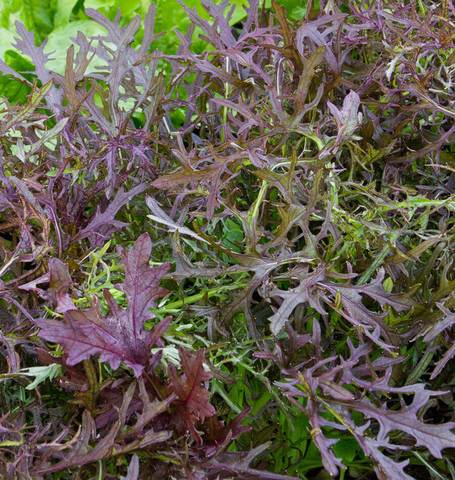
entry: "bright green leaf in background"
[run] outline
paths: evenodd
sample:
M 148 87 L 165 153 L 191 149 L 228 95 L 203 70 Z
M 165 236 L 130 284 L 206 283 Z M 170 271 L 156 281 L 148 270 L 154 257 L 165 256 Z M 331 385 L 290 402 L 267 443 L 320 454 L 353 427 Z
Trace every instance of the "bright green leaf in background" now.
M 23 374 L 27 376 L 34 377 L 34 380 L 25 388 L 28 390 L 32 390 L 36 388 L 40 384 L 47 380 L 51 381 L 62 374 L 62 369 L 61 365 L 57 364 L 49 364 L 51 365 L 43 366 L 31 367 L 22 369 Z
M 50 69 L 60 74 L 64 73 L 66 62 L 66 54 L 67 50 L 73 43 L 72 39 L 77 36 L 78 31 L 83 31 L 85 35 L 89 36 L 94 35 L 101 35 L 105 34 L 105 30 L 98 24 L 90 20 L 77 20 L 57 28 L 49 35 L 48 42 L 44 51 L 50 55 L 50 59 L 46 66 Z M 90 66 L 93 70 L 93 60 Z

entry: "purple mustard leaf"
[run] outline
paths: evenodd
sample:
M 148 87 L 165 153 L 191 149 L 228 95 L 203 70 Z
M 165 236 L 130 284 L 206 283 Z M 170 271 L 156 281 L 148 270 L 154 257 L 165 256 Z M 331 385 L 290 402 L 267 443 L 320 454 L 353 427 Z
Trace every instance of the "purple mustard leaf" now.
M 371 345 L 361 344 L 356 347 L 349 341 L 350 357 L 346 360 L 338 356 L 329 357 L 321 360 L 309 368 L 298 369 L 282 368 L 283 373 L 288 377 L 285 382 L 274 382 L 292 402 L 307 414 L 314 433 L 313 438 L 321 454 L 325 468 L 335 476 L 339 466 L 338 461 L 331 450 L 333 440 L 325 438 L 321 427 L 329 427 L 344 431 L 348 430 L 355 438 L 364 451 L 372 460 L 379 478 L 384 479 L 411 478 L 403 470 L 407 462 L 396 462 L 381 450 L 408 450 L 410 445 L 406 442 L 399 444 L 391 444 L 388 439 L 391 432 L 400 431 L 414 438 L 416 447 L 425 446 L 434 457 L 441 458 L 443 449 L 455 446 L 455 435 L 452 431 L 455 427 L 455 422 L 432 424 L 422 421 L 423 409 L 428 406 L 430 397 L 440 395 L 445 392 L 425 390 L 425 384 L 417 384 L 400 387 L 393 387 L 388 384 L 391 371 L 386 362 L 379 363 L 379 370 L 387 368 L 386 376 L 377 380 L 374 364 L 369 361 L 368 356 L 371 351 Z M 400 409 L 389 408 L 387 404 L 376 405 L 373 400 L 358 392 L 354 393 L 346 388 L 349 385 L 364 388 L 365 392 L 415 394 L 411 405 L 402 405 Z M 358 381 L 353 373 L 364 365 L 370 369 L 372 380 Z M 361 412 L 366 418 L 366 423 L 358 427 L 352 418 L 352 412 Z M 327 420 L 327 413 L 332 415 L 336 421 Z M 306 398 L 306 403 L 297 402 L 299 398 Z M 372 420 L 379 425 L 379 431 L 376 425 L 372 425 Z
M 455 314 L 446 308 L 441 304 L 439 304 L 438 307 L 445 315 L 442 320 L 434 325 L 426 332 L 424 337 L 424 341 L 428 343 L 435 339 L 439 334 L 448 329 L 452 327 L 455 323 Z
M 21 285 L 18 288 L 25 291 L 34 292 L 42 298 L 46 299 L 48 298 L 44 289 L 39 287 L 40 283 L 41 284 L 49 283 L 50 276 L 48 272 L 31 281 Z
M 145 55 L 151 44 L 154 38 L 154 31 L 156 11 L 156 6 L 151 3 L 144 18 L 144 34 L 141 43 L 139 47 L 139 55 Z
M 76 308 L 68 293 L 72 285 L 71 277 L 68 271 L 68 266 L 57 258 L 50 258 L 48 262 L 49 271 L 43 275 L 29 282 L 19 286 L 20 289 L 30 292 L 34 292 L 42 298 L 48 301 L 54 306 L 57 313 L 64 313 L 69 310 L 73 310 Z M 47 291 L 37 286 L 43 283 L 49 283 Z
M 333 299 L 339 294 L 343 308 L 341 313 L 343 317 L 354 325 L 362 327 L 366 335 L 375 343 L 385 349 L 390 350 L 392 347 L 389 333 L 383 320 L 386 314 L 385 312 L 379 313 L 372 311 L 363 304 L 362 297 L 366 295 L 379 303 L 381 306 L 388 305 L 398 311 L 403 311 L 412 307 L 412 301 L 404 296 L 388 293 L 383 289 L 382 282 L 385 273 L 380 269 L 376 278 L 368 284 L 362 285 L 354 285 L 338 283 L 334 283 L 325 281 L 321 283 L 330 294 Z M 385 341 L 381 340 L 381 336 Z
M 426 447 L 433 456 L 437 458 L 442 458 L 442 451 L 447 448 L 455 448 L 455 434 L 451 432 L 455 427 L 455 422 L 448 422 L 440 424 L 431 424 L 422 422 L 418 417 L 419 410 L 426 406 L 430 397 L 441 394 L 440 392 L 425 390 L 424 384 L 417 384 L 415 387 L 415 393 L 413 401 L 409 406 L 405 406 L 398 410 L 388 410 L 385 406 L 381 408 L 376 407 L 369 401 L 365 399 L 352 404 L 350 407 L 362 413 L 367 417 L 371 419 L 375 419 L 379 424 L 380 430 L 378 434 L 378 438 L 386 438 L 391 431 L 399 430 L 407 434 L 415 439 L 415 445 Z
M 96 300 L 91 308 L 83 310 L 70 310 L 65 312 L 63 321 L 41 319 L 37 322 L 41 329 L 39 335 L 45 339 L 62 345 L 68 357 L 68 365 L 74 365 L 93 355 L 100 355 L 101 360 L 108 362 L 114 370 L 118 368 L 121 362 L 132 368 L 136 376 L 140 375 L 150 359 L 150 347 L 159 340 L 160 336 L 171 321 L 166 319 L 159 323 L 151 333 L 144 330 L 144 322 L 154 317 L 149 309 L 155 305 L 155 300 L 165 295 L 167 291 L 159 286 L 160 281 L 169 269 L 169 264 L 164 264 L 158 267 L 149 267 L 148 262 L 152 246 L 149 234 L 143 234 L 129 251 L 122 254 L 125 268 L 125 281 L 120 288 L 125 292 L 128 302 L 128 307 L 124 309 L 118 306 L 109 292 L 105 289 L 104 296 L 111 312 L 107 316 L 103 316 Z
M 325 269 L 321 267 L 311 273 L 301 275 L 301 279 L 300 284 L 296 287 L 287 291 L 276 289 L 269 294 L 274 297 L 278 297 L 283 300 L 280 306 L 275 313 L 269 318 L 272 334 L 277 335 L 283 329 L 286 323 L 297 306 L 304 303 L 308 303 L 320 313 L 324 316 L 325 312 L 319 300 L 320 292 L 315 288 L 318 282 L 323 280 L 325 276 Z
M 21 363 L 21 358 L 17 352 L 16 352 L 15 348 L 20 342 L 13 337 L 3 333 L 5 330 L 5 326 L 2 321 L 2 328 L 0 331 L 0 344 L 3 347 L 0 349 L 0 353 L 6 361 L 8 367 L 7 372 L 12 373 L 19 372 Z M 7 313 L 2 311 L 1 314 Z M 1 433 L 1 425 L 0 427 L 0 435 Z
M 365 453 L 373 462 L 375 470 L 378 476 L 378 480 L 414 480 L 414 478 L 406 473 L 403 469 L 409 464 L 409 460 L 405 460 L 401 462 L 396 462 L 380 450 L 377 446 L 378 442 L 369 438 L 365 438 L 364 441 L 363 449 Z M 381 446 L 391 448 L 391 446 L 379 444 Z
M 202 439 L 196 428 L 196 424 L 203 421 L 207 418 L 215 415 L 216 411 L 209 400 L 210 392 L 206 389 L 204 384 L 212 377 L 211 373 L 206 371 L 204 367 L 204 360 L 205 352 L 202 350 L 193 353 L 181 347 L 179 351 L 183 374 L 179 376 L 174 366 L 169 365 L 170 391 L 178 398 L 174 406 L 178 414 L 177 425 L 184 431 L 189 431 L 198 445 L 203 445 Z
M 131 459 L 131 460 L 128 467 L 127 474 L 125 477 L 121 477 L 121 480 L 138 480 L 139 476 L 139 458 L 135 453 Z
M 210 26 L 217 32 L 217 36 L 227 48 L 236 44 L 236 40 L 232 32 L 232 29 L 230 25 L 231 18 L 235 8 L 234 5 L 230 5 L 229 0 L 225 0 L 221 3 L 217 4 L 214 2 L 206 0 L 201 0 L 204 6 L 214 20 L 214 23 Z M 227 11 L 228 5 L 230 7 Z M 227 13 L 225 15 L 226 9 Z
M 310 22 L 304 22 L 302 26 L 296 31 L 296 42 L 297 48 L 302 56 L 304 55 L 305 48 L 308 48 L 308 44 L 312 44 L 306 39 L 309 39 L 316 47 L 325 47 L 325 57 L 328 64 L 334 72 L 339 72 L 340 66 L 339 62 L 332 50 L 334 39 L 346 16 L 345 14 L 339 13 L 331 15 L 324 15 Z M 322 27 L 324 29 L 320 31 Z
M 394 308 L 398 312 L 406 311 L 415 304 L 412 299 L 403 295 L 389 293 L 384 290 L 383 284 L 385 273 L 384 269 L 382 268 L 378 270 L 377 277 L 369 283 L 364 285 L 357 285 L 356 289 L 360 292 L 367 295 L 378 302 L 381 306 L 388 305 Z
M 409 460 L 405 460 L 401 462 L 396 462 L 383 453 L 379 448 L 384 448 L 388 450 L 405 449 L 407 448 L 400 445 L 390 444 L 387 439 L 377 439 L 366 436 L 365 433 L 370 426 L 370 421 L 361 426 L 356 426 L 352 420 L 345 418 L 345 421 L 354 437 L 357 441 L 366 455 L 373 461 L 374 468 L 379 480 L 414 480 L 414 478 L 407 474 L 403 469 L 409 464 Z
M 135 383 L 132 383 L 123 396 L 122 403 L 118 411 L 118 418 L 103 437 L 97 430 L 95 421 L 87 410 L 83 413 L 81 426 L 79 431 L 72 440 L 65 445 L 66 454 L 58 463 L 50 464 L 47 462 L 43 463 L 34 473 L 38 475 L 54 473 L 78 466 L 79 467 L 93 463 L 106 458 L 110 458 L 114 453 L 127 453 L 134 450 L 146 447 L 152 444 L 164 442 L 170 438 L 171 432 L 162 430 L 156 431 L 152 429 L 143 431 L 131 442 L 125 442 L 125 438 L 121 433 L 122 429 L 126 430 L 128 427 L 126 425 L 129 407 L 133 400 L 135 389 Z M 88 443 L 95 443 L 92 447 Z
M 224 452 L 220 455 L 209 461 L 208 468 L 209 472 L 217 476 L 208 478 L 231 478 L 232 474 L 236 474 L 236 478 L 242 478 L 266 480 L 297 480 L 297 477 L 290 476 L 261 470 L 255 469 L 250 466 L 254 459 L 270 447 L 270 441 L 257 446 L 248 451 L 228 452 Z M 229 477 L 221 476 L 218 474 L 228 474 Z M 204 474 L 204 477 L 195 477 L 198 478 L 207 478 Z
M 306 409 L 312 429 L 312 436 L 313 440 L 320 452 L 324 468 L 334 477 L 338 475 L 338 469 L 344 467 L 343 463 L 335 455 L 331 448 L 339 440 L 335 439 L 330 439 L 325 436 L 321 428 L 323 426 L 324 422 L 320 414 L 321 414 L 318 403 L 314 398 L 309 398 L 307 402 L 307 407 Z
M 446 338 L 450 338 L 450 330 L 455 324 L 455 314 L 448 309 L 441 303 L 437 305 L 444 315 L 440 320 L 419 334 L 418 334 L 416 338 L 423 335 L 423 340 L 427 343 L 433 342 L 441 333 L 445 332 L 444 334 Z M 452 344 L 446 351 L 440 360 L 436 364 L 431 374 L 430 379 L 431 381 L 441 373 L 448 363 L 455 355 L 455 344 Z
M 96 431 L 95 421 L 87 410 L 83 412 L 79 430 L 77 435 L 68 443 L 69 449 L 65 452 L 66 454 L 59 462 L 52 464 L 44 462 L 33 472 L 37 475 L 49 474 L 69 468 L 76 465 L 81 466 L 94 462 L 109 456 L 114 448 L 114 444 L 116 437 L 124 423 L 126 412 L 134 391 L 131 388 L 125 395 L 119 413 L 119 419 L 113 424 L 108 432 L 104 437 L 100 437 L 93 448 L 89 448 L 89 444 Z
M 344 98 L 341 110 L 337 108 L 334 104 L 327 100 L 327 105 L 330 112 L 334 118 L 338 130 L 335 142 L 321 152 L 320 156 L 323 157 L 331 154 L 335 154 L 344 141 L 351 138 L 362 122 L 362 115 L 359 111 L 360 103 L 360 96 L 354 91 L 350 91 L 350 93 Z
M 432 380 L 438 376 L 443 370 L 447 364 L 455 355 L 455 343 L 451 345 L 451 346 L 445 353 L 442 358 L 438 361 L 433 370 L 430 377 L 430 380 Z
M 338 129 L 338 136 L 340 140 L 351 137 L 361 122 L 361 114 L 359 114 L 360 98 L 356 92 L 352 91 L 344 98 L 342 109 L 340 110 L 333 104 L 331 102 L 327 102 L 328 107 L 335 119 Z
M 337 293 L 340 295 L 343 308 L 340 313 L 346 320 L 356 327 L 360 327 L 362 332 L 375 343 L 386 350 L 390 351 L 393 347 L 388 340 L 388 335 L 387 328 L 383 320 L 387 314 L 373 312 L 363 305 L 361 295 L 356 291 L 339 285 L 332 292 L 336 298 Z M 333 287 L 329 286 L 329 292 Z M 386 337 L 386 341 L 382 340 Z
M 88 225 L 77 234 L 73 241 L 78 241 L 87 237 L 93 247 L 99 247 L 115 232 L 125 227 L 126 223 L 116 220 L 115 217 L 119 210 L 125 205 L 134 197 L 147 189 L 146 185 L 141 184 L 126 192 L 121 187 L 115 196 L 110 202 L 107 208 L 102 213 L 98 207 L 96 213 Z
M 331 448 L 338 441 L 335 439 L 328 439 L 321 428 L 327 423 L 321 416 L 323 412 L 323 408 L 317 398 L 316 394 L 318 386 L 318 382 L 317 378 L 313 377 L 310 372 L 306 372 L 307 374 L 298 373 L 298 378 L 289 379 L 285 382 L 274 382 L 292 402 L 297 407 L 305 413 L 308 417 L 309 422 L 312 428 L 312 439 L 320 452 L 324 468 L 333 476 L 338 476 L 338 469 L 344 466 L 342 462 L 335 455 Z M 295 400 L 299 398 L 307 398 L 306 406 L 303 406 Z
M 300 285 L 288 290 L 274 289 L 267 295 L 281 299 L 281 303 L 275 313 L 270 318 L 272 334 L 276 335 L 280 332 L 297 306 L 306 303 L 322 315 L 326 314 L 320 300 L 331 306 L 338 295 L 343 309 L 339 312 L 344 318 L 354 325 L 362 328 L 365 334 L 378 345 L 388 350 L 392 348 L 389 334 L 383 320 L 386 314 L 385 312 L 373 312 L 363 304 L 362 298 L 365 295 L 377 301 L 381 306 L 390 305 L 398 311 L 402 311 L 409 308 L 412 304 L 410 300 L 403 296 L 386 293 L 382 286 L 383 272 L 379 272 L 377 277 L 371 283 L 359 286 L 346 283 L 334 283 L 325 279 L 327 274 L 323 264 L 311 273 L 303 272 L 293 272 L 300 278 Z M 342 278 L 351 278 L 355 274 L 350 274 Z
M 224 45 L 223 40 L 220 36 L 217 31 L 216 25 L 212 25 L 211 23 L 204 19 L 197 13 L 196 9 L 193 10 L 186 5 L 184 1 L 178 0 L 178 2 L 183 8 L 186 12 L 188 16 L 194 24 L 202 29 L 206 35 L 209 41 L 218 49 L 223 49 Z
M 48 263 L 49 273 L 49 287 L 47 291 L 50 299 L 56 306 L 56 311 L 59 313 L 64 313 L 67 311 L 76 309 L 68 293 L 72 285 L 72 281 L 66 264 L 57 258 L 51 258 Z
M 159 286 L 160 281 L 163 276 L 169 269 L 169 264 L 164 264 L 158 267 L 151 268 L 148 263 L 151 254 L 152 244 L 149 234 L 142 234 L 131 249 L 127 252 L 124 248 L 121 253 L 125 269 L 125 280 L 121 288 L 127 296 L 129 307 L 127 311 L 128 315 L 128 320 L 127 325 L 132 328 L 133 338 L 139 338 L 143 329 L 143 325 L 146 319 L 150 317 L 149 309 L 155 305 L 155 300 L 166 295 L 167 290 Z
M 44 52 L 45 42 L 39 46 L 35 45 L 34 37 L 33 33 L 27 30 L 21 22 L 17 21 L 16 24 L 16 29 L 18 36 L 16 39 L 15 48 L 30 58 L 35 67 L 36 75 L 43 85 L 51 81 L 54 81 L 54 75 L 46 68 L 46 64 L 50 59 L 49 55 Z M 57 89 L 55 85 L 51 85 L 48 94 L 49 105 L 57 114 L 61 107 L 62 93 Z

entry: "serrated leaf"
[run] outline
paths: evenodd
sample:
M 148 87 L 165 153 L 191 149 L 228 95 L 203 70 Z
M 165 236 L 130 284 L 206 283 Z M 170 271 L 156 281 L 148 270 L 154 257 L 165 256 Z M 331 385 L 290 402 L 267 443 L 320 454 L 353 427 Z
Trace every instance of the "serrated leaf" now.
M 128 301 L 128 308 L 122 309 L 118 306 L 108 291 L 104 291 L 105 299 L 110 309 L 110 315 L 102 316 L 97 300 L 88 310 L 70 310 L 66 312 L 63 321 L 39 319 L 38 324 L 41 329 L 39 335 L 46 340 L 61 344 L 67 355 L 69 365 L 74 365 L 94 355 L 99 355 L 102 360 L 108 362 L 114 370 L 118 368 L 121 362 L 132 368 L 136 376 L 140 376 L 151 357 L 150 349 L 157 341 L 169 323 L 169 319 L 164 320 L 151 332 L 144 331 L 144 322 L 154 317 L 149 308 L 155 306 L 155 300 L 165 295 L 167 291 L 159 286 L 160 279 L 169 269 L 169 265 L 165 264 L 159 267 L 149 267 L 148 262 L 151 252 L 151 240 L 148 234 L 143 234 L 129 251 L 122 254 L 125 271 L 125 281 L 120 287 L 126 294 Z

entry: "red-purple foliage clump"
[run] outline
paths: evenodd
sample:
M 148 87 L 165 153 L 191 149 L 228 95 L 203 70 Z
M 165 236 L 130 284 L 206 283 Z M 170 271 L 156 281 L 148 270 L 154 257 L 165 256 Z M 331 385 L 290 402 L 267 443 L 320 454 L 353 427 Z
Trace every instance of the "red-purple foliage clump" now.
M 5 479 L 92 478 L 278 479 L 331 477 L 397 479 L 444 477 L 454 473 L 455 427 L 453 389 L 454 326 L 455 84 L 454 8 L 446 2 L 353 2 L 331 1 L 308 2 L 300 20 L 290 19 L 282 5 L 251 0 L 243 19 L 233 24 L 229 4 L 202 0 L 207 18 L 182 4 L 193 24 L 189 32 L 178 32 L 180 49 L 173 55 L 154 50 L 154 8 L 145 16 L 139 47 L 133 42 L 142 22 L 138 17 L 125 27 L 88 8 L 86 14 L 105 28 L 105 35 L 88 38 L 80 31 L 68 53 L 64 76 L 47 69 L 49 57 L 20 23 L 16 48 L 36 65 L 32 81 L 0 61 L 0 70 L 28 85 L 32 91 L 25 104 L 1 106 L 0 141 L 0 383 L 0 477 Z M 233 392 L 259 385 L 259 393 L 234 398 Z M 204 40 L 204 50 L 193 48 L 195 37 Z M 283 419 L 293 426 L 287 431 L 278 426 Z M 37 379 L 27 391 L 33 371 Z

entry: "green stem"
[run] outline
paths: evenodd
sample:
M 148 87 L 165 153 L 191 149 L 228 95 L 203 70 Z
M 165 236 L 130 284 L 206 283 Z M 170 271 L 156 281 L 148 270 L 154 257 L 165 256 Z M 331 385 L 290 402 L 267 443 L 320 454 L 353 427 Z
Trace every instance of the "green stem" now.
M 419 379 L 425 372 L 431 362 L 433 357 L 435 353 L 434 351 L 427 350 L 414 369 L 409 375 L 406 380 L 405 385 L 410 385 L 416 383 Z
M 368 281 L 374 273 L 382 264 L 386 257 L 390 252 L 390 247 L 388 243 L 386 243 L 381 251 L 368 268 L 361 276 L 358 281 L 357 285 L 362 285 L 368 282 Z
M 87 397 L 89 401 L 88 410 L 93 411 L 95 407 L 96 398 L 98 393 L 98 382 L 95 369 L 92 360 L 88 359 L 83 361 L 84 370 L 87 377 L 88 384 L 89 388 Z
M 163 313 L 172 312 L 180 309 L 186 305 L 190 305 L 196 303 L 201 300 L 205 298 L 210 298 L 225 291 L 235 290 L 240 289 L 246 287 L 246 283 L 238 283 L 240 284 L 229 285 L 222 287 L 218 287 L 202 291 L 198 293 L 170 303 L 158 308 L 153 310 L 159 313 Z

